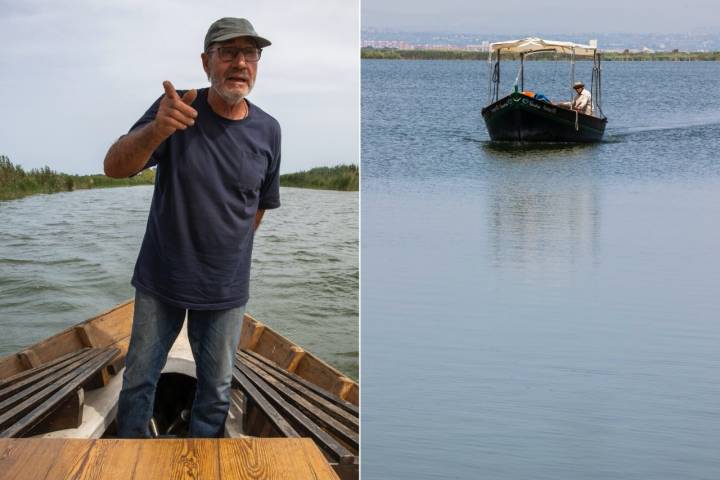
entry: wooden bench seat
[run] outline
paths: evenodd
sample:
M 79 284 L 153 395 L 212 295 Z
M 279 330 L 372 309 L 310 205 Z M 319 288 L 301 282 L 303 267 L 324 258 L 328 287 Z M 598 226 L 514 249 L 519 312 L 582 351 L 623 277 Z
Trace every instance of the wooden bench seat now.
M 359 427 L 358 410 L 356 406 L 309 382 L 292 373 L 288 372 L 256 353 L 246 350 L 238 350 L 232 375 L 251 405 L 263 412 L 265 417 L 276 427 L 275 434 L 287 437 L 299 436 L 312 438 L 342 479 L 357 478 L 359 443 L 358 431 Z M 259 432 L 247 432 L 256 436 Z
M 82 388 L 102 385 L 107 374 L 105 368 L 120 351 L 115 347 L 105 348 L 86 348 L 70 353 L 4 379 L 0 384 L 0 437 L 21 437 L 31 432 L 43 422 L 48 426 L 52 424 L 50 416 L 57 411 L 69 418 L 74 415 L 66 410 L 69 403 L 74 405 L 73 410 L 82 412 Z M 55 428 L 66 428 L 65 422 L 60 421 Z M 82 420 L 76 415 L 82 415 L 75 412 L 75 423 Z

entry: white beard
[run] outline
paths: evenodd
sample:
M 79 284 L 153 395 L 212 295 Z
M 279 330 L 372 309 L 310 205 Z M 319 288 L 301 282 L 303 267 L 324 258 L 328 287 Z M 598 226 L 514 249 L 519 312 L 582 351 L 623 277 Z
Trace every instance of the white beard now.
M 223 85 L 222 79 L 218 80 L 209 75 L 208 78 L 211 84 L 211 87 L 225 103 L 231 106 L 234 106 L 238 104 L 248 95 L 253 88 L 248 84 L 247 94 L 229 91 L 223 88 L 222 83 Z

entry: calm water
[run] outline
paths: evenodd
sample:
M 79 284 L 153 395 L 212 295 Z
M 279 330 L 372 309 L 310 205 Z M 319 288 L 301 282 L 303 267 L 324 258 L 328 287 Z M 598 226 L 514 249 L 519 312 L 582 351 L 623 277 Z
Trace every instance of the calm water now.
M 720 63 L 604 63 L 604 110 L 609 119 L 606 141 L 598 145 L 512 148 L 491 146 L 480 112 L 488 94 L 485 62 L 363 61 L 362 284 L 363 479 L 487 478 L 492 479 L 720 479 L 720 158 Z M 534 78 L 548 83 L 557 75 L 552 61 L 531 64 Z M 526 87 L 558 99 L 561 89 L 540 89 L 530 81 Z M 503 71 L 514 79 L 514 66 Z
M 101 312 L 134 296 L 134 290 L 129 283 L 144 232 L 153 187 L 131 187 L 33 196 L 0 204 L 0 355 L 8 354 Z M 356 193 L 316 191 L 302 189 L 282 188 L 282 208 L 267 212 L 255 241 L 249 312 L 259 319 L 353 377 L 358 377 L 358 209 Z

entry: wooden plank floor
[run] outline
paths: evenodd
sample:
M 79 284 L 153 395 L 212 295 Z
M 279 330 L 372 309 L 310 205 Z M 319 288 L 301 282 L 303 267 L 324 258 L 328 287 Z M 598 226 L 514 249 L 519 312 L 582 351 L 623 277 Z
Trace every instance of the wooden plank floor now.
M 301 438 L 183 439 L 137 440 L 102 439 L 95 440 L 30 438 L 26 439 L 0 439 L 0 479 L 75 479 L 79 480 L 100 479 L 136 480 L 155 479 L 224 479 L 262 479 L 273 480 L 316 479 L 339 479 L 311 439 Z

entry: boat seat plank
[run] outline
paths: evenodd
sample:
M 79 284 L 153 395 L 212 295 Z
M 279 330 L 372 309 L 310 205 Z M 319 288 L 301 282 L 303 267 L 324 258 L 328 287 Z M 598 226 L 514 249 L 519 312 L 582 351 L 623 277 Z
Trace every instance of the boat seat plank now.
M 234 369 L 234 376 L 238 377 L 237 371 L 243 374 L 268 398 L 269 398 L 275 407 L 297 426 L 301 426 L 317 443 L 320 447 L 328 453 L 333 459 L 339 463 L 352 463 L 356 461 L 355 455 L 333 437 L 314 422 L 298 409 L 285 400 L 273 387 L 240 362 L 235 362 Z
M 316 406 L 305 399 L 299 394 L 281 383 L 260 369 L 253 371 L 251 367 L 246 364 L 241 362 L 238 368 L 245 368 L 251 371 L 265 382 L 278 393 L 282 396 L 283 399 L 299 410 L 310 420 L 355 449 L 358 448 L 359 441 L 357 432 L 339 422 Z
M 78 389 L 118 354 L 118 350 L 114 348 L 106 348 L 93 351 L 93 355 L 79 366 L 60 376 L 53 377 L 55 381 L 25 400 L 0 414 L 0 437 L 8 437 L 21 436 L 52 413 L 68 396 Z
M 276 364 L 253 351 L 243 349 L 242 352 L 263 363 L 280 374 L 298 383 L 308 389 L 321 396 L 327 400 L 332 402 L 358 417 L 359 411 L 358 406 L 344 400 L 330 392 L 314 384 L 294 373 L 287 372 Z
M 338 480 L 336 474 L 310 439 L 287 439 L 245 438 L 241 439 L 181 439 L 135 440 L 103 439 L 98 440 L 62 439 L 0 439 L 0 471 L 3 479 L 12 480 L 43 478 L 67 478 L 104 480 L 113 479 L 141 480 L 152 479 L 255 480 L 299 480 L 303 479 Z
M 44 370 L 0 390 L 0 412 L 4 411 L 9 407 L 21 400 L 28 397 L 45 386 L 54 383 L 59 378 L 75 369 L 98 354 L 100 352 L 88 350 L 82 354 L 70 358 L 58 365 L 56 370 L 48 371 Z
M 282 432 L 285 437 L 301 437 L 290 424 L 285 419 L 255 387 L 245 375 L 241 372 L 235 372 L 236 379 L 245 394 L 251 398 L 265 413 L 273 424 Z
M 80 355 L 87 352 L 88 348 L 82 348 L 84 349 L 69 353 L 57 358 L 44 363 L 37 367 L 20 372 L 12 376 L 2 380 L 0 380 L 0 392 L 1 392 L 7 387 L 21 381 L 28 379 L 28 377 L 33 377 L 53 367 L 60 368 L 67 363 L 67 361 L 78 355 Z M 0 393 L 0 399 L 2 394 Z
M 239 357 L 250 367 L 256 371 L 259 369 L 271 376 L 296 392 L 322 410 L 347 426 L 357 431 L 359 428 L 359 420 L 357 415 L 354 415 L 338 406 L 334 403 L 315 393 L 308 388 L 273 369 L 244 352 L 238 352 Z
M 44 420 L 36 424 L 32 429 L 28 431 L 27 436 L 33 436 L 55 431 L 78 428 L 82 423 L 85 404 L 84 401 L 84 390 L 81 388 L 70 394 L 65 400 L 58 403 L 52 414 L 47 416 Z

